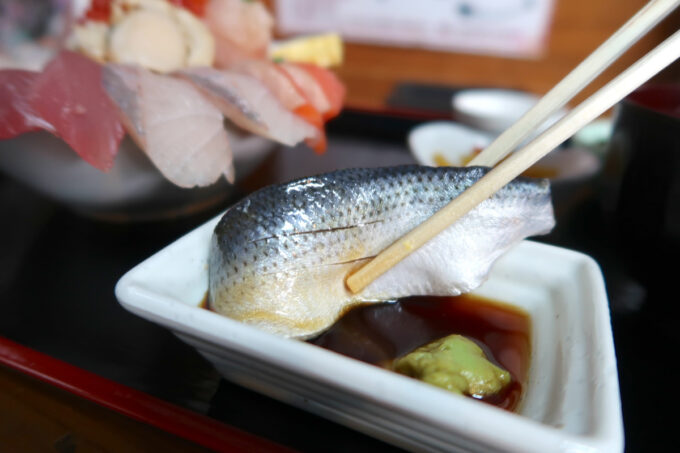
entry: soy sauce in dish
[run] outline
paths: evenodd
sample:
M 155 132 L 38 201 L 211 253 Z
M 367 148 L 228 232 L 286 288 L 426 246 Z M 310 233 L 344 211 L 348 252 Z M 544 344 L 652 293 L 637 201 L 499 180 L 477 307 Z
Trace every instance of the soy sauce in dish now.
M 512 377 L 511 382 L 501 393 L 481 400 L 510 411 L 515 410 L 520 402 L 530 363 L 530 319 L 527 313 L 514 307 L 472 295 L 464 295 L 455 297 L 440 297 L 426 296 L 405 298 L 393 303 L 361 305 L 350 310 L 328 330 L 310 342 L 322 347 L 365 362 L 390 369 L 393 360 L 427 343 L 452 334 L 460 334 L 476 342 L 483 350 L 491 362 L 509 371 Z
M 530 316 L 520 309 L 495 301 L 469 294 L 454 297 L 416 296 L 389 303 L 360 305 L 351 309 L 327 331 L 308 342 L 332 351 L 372 364 L 390 369 L 394 360 L 429 342 L 453 334 L 465 335 L 479 345 L 491 362 L 507 370 L 512 376 L 511 383 L 499 394 L 480 400 L 513 412 L 520 402 L 530 365 Z M 209 310 L 207 293 L 198 306 Z

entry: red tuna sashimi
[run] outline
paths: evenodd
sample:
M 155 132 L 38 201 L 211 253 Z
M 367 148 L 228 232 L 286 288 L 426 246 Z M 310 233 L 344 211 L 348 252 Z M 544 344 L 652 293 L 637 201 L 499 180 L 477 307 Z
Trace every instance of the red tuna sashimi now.
M 104 69 L 103 83 L 107 91 L 118 107 L 128 131 L 158 169 L 167 179 L 178 186 L 187 188 L 210 185 L 223 175 L 232 183 L 234 178 L 232 154 L 224 127 L 222 114 L 188 82 L 171 76 L 154 74 L 140 67 L 108 64 Z
M 54 133 L 65 141 L 76 153 L 93 166 L 103 171 L 111 169 L 121 141 L 125 133 L 115 107 L 101 85 L 101 65 L 79 54 L 63 50 L 55 59 L 51 61 L 34 82 L 30 99 L 31 106 L 42 118 L 54 126 Z
M 0 72 L 0 139 L 8 139 L 27 132 L 43 129 L 51 132 L 55 129 L 50 123 L 41 118 L 31 105 L 29 99 L 33 85 L 40 73 L 20 70 L 5 70 Z

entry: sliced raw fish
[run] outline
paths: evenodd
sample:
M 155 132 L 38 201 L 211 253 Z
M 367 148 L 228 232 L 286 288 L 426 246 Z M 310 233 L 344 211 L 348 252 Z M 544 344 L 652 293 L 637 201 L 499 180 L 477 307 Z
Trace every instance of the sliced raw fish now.
M 318 112 L 320 117 L 319 134 L 312 138 L 306 140 L 307 145 L 311 147 L 317 154 L 322 154 L 327 149 L 327 140 L 323 126 L 323 122 L 331 116 L 332 107 L 329 99 L 320 84 L 313 75 L 298 65 L 290 63 L 284 63 L 279 65 L 281 70 L 294 84 L 307 100 L 314 112 Z
M 202 17 L 205 13 L 206 4 L 208 3 L 208 0 L 168 0 L 173 4 L 184 8 L 192 12 L 196 17 Z
M 167 179 L 181 187 L 207 186 L 213 183 L 222 175 L 232 182 L 234 175 L 231 151 L 223 124 L 222 113 L 188 82 L 174 77 L 154 74 L 142 68 L 117 65 L 107 65 L 104 72 L 103 85 L 118 107 L 127 129 L 154 164 Z
M 40 116 L 31 105 L 29 100 L 33 85 L 40 73 L 21 70 L 2 70 L 0 74 L 0 139 L 8 139 L 27 132 L 43 129 L 54 133 L 54 127 Z
M 265 7 L 258 2 L 239 0 L 210 0 L 205 9 L 204 20 L 215 38 L 216 50 L 215 63 L 217 67 L 225 68 L 241 60 L 253 58 L 266 58 L 267 49 L 271 40 L 273 25 L 273 19 Z
M 229 71 L 243 74 L 251 76 L 255 78 L 265 85 L 278 100 L 282 103 L 284 107 L 292 111 L 306 104 L 307 100 L 299 91 L 290 79 L 290 78 L 283 74 L 274 62 L 263 60 L 250 59 L 241 61 L 229 67 Z
M 102 74 L 102 83 L 108 95 L 117 107 L 121 121 L 127 131 L 140 148 L 145 146 L 142 116 L 142 112 L 139 103 L 140 99 L 136 94 L 139 89 L 139 68 L 127 65 L 108 65 L 104 67 Z
M 206 68 L 191 68 L 180 71 L 181 75 L 192 82 L 214 102 L 226 117 L 244 129 L 269 138 L 290 146 L 294 145 L 318 134 L 318 130 L 285 108 L 271 93 L 263 83 L 253 77 L 235 72 Z
M 248 75 L 254 77 L 264 84 L 271 92 L 282 104 L 286 108 L 305 120 L 319 130 L 319 136 L 323 135 L 323 119 L 321 115 L 300 91 L 289 76 L 280 69 L 277 63 L 265 60 L 256 60 L 251 59 L 244 60 L 230 67 L 229 70 Z
M 282 63 L 279 66 L 283 72 L 289 76 L 295 85 L 312 106 L 325 118 L 331 110 L 331 103 L 324 90 L 315 77 L 301 66 L 291 63 Z
M 52 60 L 33 82 L 30 97 L 31 108 L 45 121 L 53 126 L 55 135 L 61 138 L 79 155 L 86 161 L 98 169 L 108 171 L 112 166 L 125 131 L 118 117 L 116 109 L 104 91 L 101 81 L 101 65 L 79 54 L 63 50 L 56 58 Z
M 298 66 L 306 71 L 314 78 L 321 88 L 329 102 L 329 109 L 324 114 L 324 121 L 337 116 L 340 112 L 344 102 L 346 91 L 345 87 L 332 71 L 313 64 L 297 63 Z
M 353 294 L 345 287 L 345 278 L 389 245 L 429 217 L 489 171 L 481 167 L 457 168 L 436 168 L 416 166 L 377 169 L 348 169 L 265 188 L 240 201 L 228 210 L 218 224 L 211 239 L 209 265 L 209 295 L 211 308 L 224 315 L 284 336 L 302 338 L 314 336 L 332 325 L 349 306 L 359 303 L 390 300 L 411 295 L 455 295 L 472 290 L 484 280 L 495 260 L 524 237 L 547 232 L 555 225 L 548 180 L 516 179 L 474 209 L 453 225 L 380 277 L 359 294 Z
M 249 93 L 256 90 L 267 92 L 264 86 L 256 84 L 254 79 L 244 75 L 227 73 L 211 68 L 196 68 L 179 71 L 177 74 L 189 81 L 201 91 L 215 104 L 224 115 L 236 124 L 247 130 L 260 135 L 265 135 L 268 131 L 268 126 L 243 92 Z

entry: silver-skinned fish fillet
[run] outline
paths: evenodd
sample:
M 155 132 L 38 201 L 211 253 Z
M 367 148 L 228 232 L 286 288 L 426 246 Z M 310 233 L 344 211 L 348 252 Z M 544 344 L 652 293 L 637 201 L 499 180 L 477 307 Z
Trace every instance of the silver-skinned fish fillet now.
M 346 276 L 441 208 L 489 171 L 481 167 L 457 168 L 436 168 L 417 166 L 343 170 L 265 188 L 242 200 L 227 211 L 216 227 L 211 240 L 209 264 L 209 298 L 211 308 L 224 315 L 286 337 L 309 338 L 328 328 L 351 306 L 358 303 L 390 300 L 411 295 L 455 295 L 470 291 L 483 282 L 494 261 L 509 248 L 525 237 L 549 232 L 555 224 L 548 180 L 517 178 L 450 227 L 380 277 L 359 294 L 354 295 L 345 286 Z

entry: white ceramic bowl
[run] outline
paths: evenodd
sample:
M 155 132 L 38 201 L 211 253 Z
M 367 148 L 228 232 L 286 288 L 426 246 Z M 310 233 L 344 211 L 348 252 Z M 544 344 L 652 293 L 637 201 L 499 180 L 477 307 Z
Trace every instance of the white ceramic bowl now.
M 435 166 L 441 164 L 437 159 L 442 158 L 452 166 L 464 166 L 468 157 L 477 149 L 483 149 L 493 140 L 494 135 L 465 126 L 458 123 L 447 121 L 437 121 L 425 123 L 416 127 L 409 133 L 408 140 L 409 148 L 416 161 L 422 165 Z M 556 183 L 585 179 L 595 175 L 601 166 L 600 160 L 591 152 L 583 148 L 561 148 L 550 153 L 536 163 L 536 168 L 541 168 L 546 172 L 553 175 L 549 178 Z
M 452 166 L 464 166 L 466 161 L 476 149 L 484 149 L 494 138 L 488 133 L 468 127 L 459 123 L 448 121 L 435 121 L 422 124 L 412 129 L 407 139 L 410 150 L 417 162 L 422 165 L 435 166 L 442 164 L 441 158 Z
M 475 150 L 484 148 L 494 139 L 491 134 L 465 126 L 459 123 L 448 121 L 436 121 L 425 123 L 416 127 L 410 131 L 407 139 L 409 148 L 416 161 L 422 165 L 437 166 L 442 164 L 442 159 L 452 166 L 464 166 L 471 155 Z
M 114 221 L 148 220 L 194 213 L 224 200 L 232 193 L 233 187 L 222 178 L 216 183 L 205 188 L 182 189 L 167 181 L 128 136 L 122 141 L 112 169 L 105 173 L 93 167 L 83 160 L 63 141 L 46 132 L 31 132 L 9 140 L 0 140 L 0 170 L 35 190 L 84 214 Z M 258 136 L 238 134 L 232 131 L 229 136 L 233 153 L 237 180 L 251 173 L 276 145 L 273 141 Z
M 476 293 L 523 308 L 532 318 L 532 359 L 526 391 L 518 413 L 511 413 L 300 341 L 281 338 L 198 307 L 207 290 L 207 263 L 209 239 L 219 218 L 214 218 L 141 263 L 123 276 L 116 286 L 116 296 L 122 305 L 135 314 L 171 329 L 178 337 L 194 347 L 216 367 L 226 379 L 404 448 L 420 451 L 594 452 L 620 452 L 623 448 L 623 433 L 616 364 L 606 295 L 600 270 L 592 259 L 580 253 L 527 241 L 521 243 L 498 261 L 486 283 Z
M 465 124 L 498 135 L 512 125 L 540 99 L 536 96 L 527 92 L 499 89 L 472 89 L 460 91 L 453 96 L 451 102 L 455 119 Z M 562 109 L 550 117 L 543 126 L 538 129 L 534 136 L 546 129 L 565 114 L 566 110 Z

